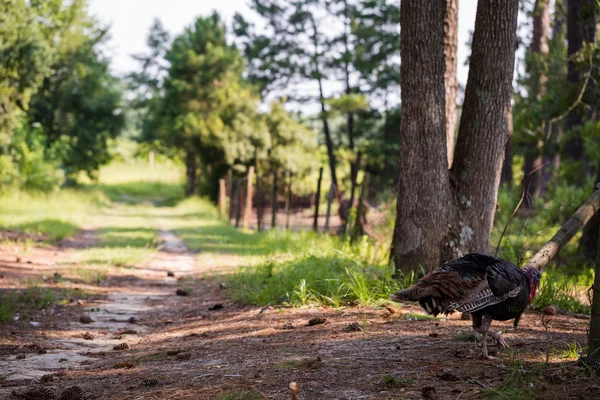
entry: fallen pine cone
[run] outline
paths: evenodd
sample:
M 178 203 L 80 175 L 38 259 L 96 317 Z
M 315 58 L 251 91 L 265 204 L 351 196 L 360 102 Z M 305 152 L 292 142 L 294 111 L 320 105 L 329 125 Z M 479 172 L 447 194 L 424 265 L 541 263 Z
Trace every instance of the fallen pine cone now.
M 345 327 L 344 331 L 347 332 L 357 332 L 362 330 L 359 325 L 358 322 L 351 322 Z
M 190 360 L 191 358 L 191 354 L 189 353 L 180 353 L 176 355 L 176 357 L 178 360 L 182 360 L 182 361 L 186 360 Z
M 190 294 L 185 290 L 181 289 L 177 289 L 176 291 L 176 295 L 181 296 L 187 296 Z
M 92 333 L 87 332 L 83 335 L 83 339 L 88 340 L 94 340 L 94 335 L 90 334 Z
M 12 396 L 23 399 L 30 400 L 48 400 L 55 399 L 55 394 L 51 389 L 43 387 L 35 388 L 27 390 L 23 392 L 18 392 L 14 390 L 12 392 Z
M 129 349 L 129 345 L 125 342 L 114 346 L 113 349 L 113 350 L 117 350 L 117 351 Z
M 142 381 L 141 384 L 144 386 L 153 387 L 158 385 L 158 380 L 153 378 Z
M 174 273 L 169 271 L 167 274 L 168 277 L 173 277 L 176 275 Z
M 40 379 L 41 382 L 43 383 L 47 383 L 52 381 L 54 377 L 54 374 L 44 374 Z
M 94 320 L 92 320 L 92 318 L 86 315 L 84 315 L 80 317 L 80 322 L 84 324 L 88 324 L 94 322 Z
M 76 386 L 72 386 L 64 390 L 59 398 L 59 400 L 84 400 L 89 398 L 89 397 L 80 387 Z
M 324 318 L 320 317 L 316 317 L 309 320 L 307 325 L 309 326 L 313 326 L 321 324 L 325 324 L 327 320 Z
M 115 369 L 128 369 L 135 368 L 135 363 L 131 362 L 118 362 L 120 363 L 116 363 L 114 366 Z

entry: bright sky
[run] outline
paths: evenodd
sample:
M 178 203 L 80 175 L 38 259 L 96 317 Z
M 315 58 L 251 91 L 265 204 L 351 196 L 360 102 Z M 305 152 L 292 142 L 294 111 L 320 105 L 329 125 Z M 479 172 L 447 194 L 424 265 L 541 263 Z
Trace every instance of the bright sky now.
M 113 61 L 112 68 L 117 74 L 124 74 L 136 69 L 139 65 L 131 58 L 132 54 L 145 53 L 147 49 L 145 41 L 149 28 L 155 17 L 159 18 L 165 27 L 173 36 L 179 34 L 184 28 L 192 23 L 195 17 L 208 14 L 216 9 L 222 16 L 230 28 L 234 12 L 239 12 L 251 19 L 255 17 L 247 5 L 247 0 L 90 0 L 90 10 L 100 21 L 111 25 L 112 40 L 109 46 Z M 468 53 L 468 49 L 465 44 L 469 38 L 469 31 L 473 30 L 477 0 L 459 0 L 458 66 L 458 82 L 464 86 L 467 80 L 468 68 L 463 65 Z

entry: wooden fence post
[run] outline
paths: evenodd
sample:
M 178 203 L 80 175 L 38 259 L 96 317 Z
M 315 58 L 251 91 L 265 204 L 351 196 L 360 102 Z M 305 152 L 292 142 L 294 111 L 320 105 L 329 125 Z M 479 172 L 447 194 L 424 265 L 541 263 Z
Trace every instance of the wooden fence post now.
M 278 172 L 276 168 L 273 172 L 273 181 L 272 198 L 272 202 L 271 206 L 272 212 L 271 227 L 274 228 L 276 227 L 277 202 L 277 188 Z
M 244 211 L 244 215 L 243 224 L 244 229 L 249 229 L 249 221 L 252 210 L 253 187 L 254 171 L 255 170 L 254 166 L 250 166 L 248 170 L 247 185 L 246 202 L 246 206 Z
M 291 202 L 292 200 L 292 173 L 288 171 L 288 182 L 286 196 L 285 208 L 286 218 L 286 229 L 289 229 L 290 221 Z
M 226 198 L 227 200 L 226 191 L 226 186 L 225 179 L 221 178 L 220 180 L 219 178 L 219 194 L 218 203 L 219 211 L 222 217 L 226 217 Z
M 238 229 L 240 225 L 241 216 L 242 190 L 242 185 L 241 187 L 242 179 L 237 179 L 235 184 L 236 188 L 236 213 L 235 215 L 236 219 L 236 223 L 235 225 Z
M 229 202 L 228 203 L 228 220 L 230 223 L 234 215 L 233 200 L 234 196 L 233 189 L 233 180 L 232 171 L 230 170 L 228 171 L 227 180 L 227 194 Z
M 321 191 L 321 188 L 323 173 L 324 168 L 322 166 L 319 171 L 319 176 L 318 180 L 316 196 L 315 201 L 315 207 L 313 225 L 313 229 L 314 231 L 318 231 L 318 227 L 319 207 Z
M 328 196 L 327 207 L 325 223 L 325 231 L 328 232 L 329 230 L 329 225 L 331 213 L 331 208 L 334 197 L 335 187 L 334 183 L 332 181 L 330 188 L 330 190 Z

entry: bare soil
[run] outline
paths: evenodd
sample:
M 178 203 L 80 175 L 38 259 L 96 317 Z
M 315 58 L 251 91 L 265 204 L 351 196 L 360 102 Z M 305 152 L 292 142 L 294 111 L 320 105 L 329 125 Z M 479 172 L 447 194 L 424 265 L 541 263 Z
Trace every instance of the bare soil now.
M 455 315 L 445 319 L 415 320 L 420 311 L 411 305 L 401 308 L 297 308 L 244 306 L 231 302 L 219 275 L 210 274 L 217 266 L 202 267 L 181 241 L 168 232 L 161 232 L 157 256 L 149 262 L 110 276 L 99 285 L 88 285 L 75 280 L 52 278 L 61 260 L 67 259 L 70 253 L 93 242 L 93 231 L 84 231 L 82 235 L 54 246 L 39 246 L 25 250 L 18 243 L 0 246 L 0 290 L 7 291 L 22 287 L 23 278 L 44 278 L 43 286 L 51 289 L 70 288 L 75 294 L 69 303 L 37 310 L 30 319 L 0 324 L 0 399 L 10 399 L 36 388 L 46 387 L 57 396 L 75 385 L 94 399 L 218 399 L 221 394 L 233 388 L 254 388 L 270 399 L 291 399 L 290 382 L 296 382 L 300 388 L 299 399 L 475 399 L 493 395 L 512 376 L 523 376 L 537 399 L 600 399 L 599 380 L 583 374 L 572 359 L 563 359 L 558 351 L 573 343 L 584 345 L 588 320 L 563 315 L 555 316 L 545 330 L 540 313 L 530 311 L 525 314 L 517 331 L 512 330 L 512 322 L 495 322 L 491 328 L 502 331 L 512 349 L 502 350 L 491 344 L 490 349 L 496 359 L 483 361 L 477 359 L 480 337 L 472 334 L 470 323 Z M 89 316 L 94 322 L 83 324 L 81 316 Z M 176 295 L 177 288 L 190 294 L 185 296 Z

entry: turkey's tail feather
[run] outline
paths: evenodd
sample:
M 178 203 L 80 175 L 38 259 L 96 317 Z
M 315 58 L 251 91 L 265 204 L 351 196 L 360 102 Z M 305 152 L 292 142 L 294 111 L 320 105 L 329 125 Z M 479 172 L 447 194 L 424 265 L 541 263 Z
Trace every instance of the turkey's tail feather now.
M 413 286 L 411 287 L 400 291 L 392 295 L 391 299 L 397 302 L 418 301 L 423 310 L 429 314 L 436 316 L 442 313 L 448 313 L 447 309 L 450 303 L 449 299 L 444 298 L 432 295 L 431 290 L 426 287 Z

